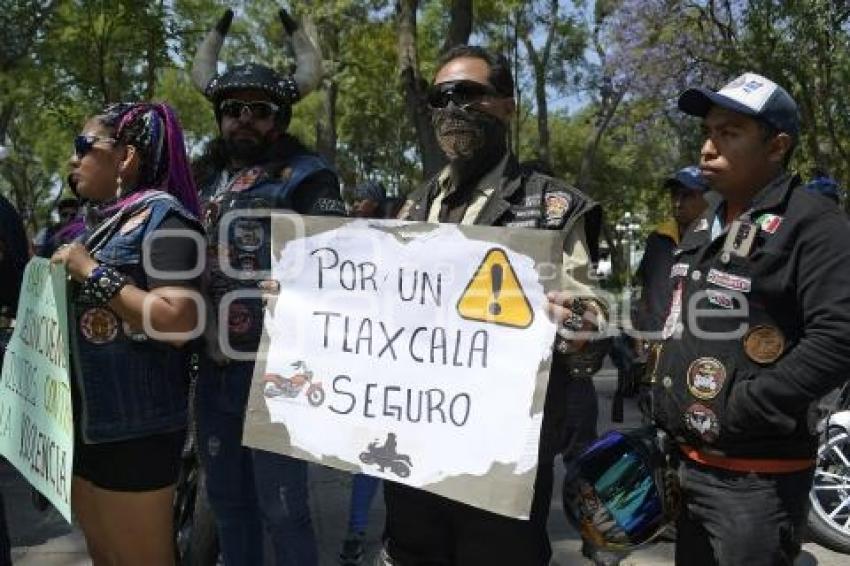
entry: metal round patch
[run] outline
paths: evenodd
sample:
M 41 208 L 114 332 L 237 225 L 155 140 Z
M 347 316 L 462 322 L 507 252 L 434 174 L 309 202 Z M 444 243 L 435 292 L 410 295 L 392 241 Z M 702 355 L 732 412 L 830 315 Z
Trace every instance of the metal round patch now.
M 242 251 L 250 252 L 258 250 L 263 244 L 264 229 L 261 223 L 255 220 L 240 220 L 234 224 L 233 242 L 236 248 Z
M 91 343 L 96 345 L 100 345 L 112 342 L 116 338 L 118 330 L 118 320 L 114 313 L 108 309 L 100 307 L 94 307 L 86 310 L 80 318 L 79 324 L 80 330 L 86 340 Z
M 664 376 L 662 380 L 662 383 L 663 387 L 667 389 L 671 388 L 673 384 L 672 379 L 670 376 Z
M 750 328 L 743 338 L 743 344 L 746 355 L 753 361 L 759 364 L 764 365 L 770 364 L 778 360 L 785 350 L 785 339 L 783 333 L 778 328 L 771 326 L 760 325 Z
M 693 396 L 697 398 L 706 400 L 713 399 L 721 390 L 726 379 L 726 367 L 718 360 L 711 357 L 703 357 L 697 359 L 691 363 L 688 369 L 687 376 L 688 389 Z
M 228 327 L 231 333 L 238 335 L 247 333 L 251 329 L 253 322 L 249 308 L 243 304 L 234 302 L 230 305 L 228 313 Z
M 720 423 L 715 413 L 709 408 L 699 403 L 693 403 L 685 412 L 683 417 L 686 427 L 697 434 L 701 439 L 707 443 L 712 443 L 716 441 L 720 434 Z

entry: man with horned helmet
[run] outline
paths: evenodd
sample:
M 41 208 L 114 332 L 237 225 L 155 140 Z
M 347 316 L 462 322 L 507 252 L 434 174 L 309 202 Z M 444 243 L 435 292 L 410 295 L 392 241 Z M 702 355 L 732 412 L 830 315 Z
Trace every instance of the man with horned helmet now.
M 231 67 L 221 74 L 216 73 L 218 55 L 234 14 L 228 9 L 200 46 L 192 70 L 193 81 L 213 105 L 220 135 L 210 143 L 195 170 L 205 207 L 202 214 L 208 237 L 206 292 L 211 304 L 212 329 L 208 329 L 207 352 L 201 358 L 196 394 L 196 414 L 199 452 L 207 477 L 207 491 L 217 522 L 224 561 L 230 566 L 262 564 L 263 528 L 271 535 L 277 565 L 309 566 L 317 564 L 317 552 L 308 503 L 306 462 L 280 455 L 241 447 L 243 419 L 262 327 L 263 307 L 257 291 L 262 272 L 270 269 L 270 211 L 283 209 L 309 215 L 345 215 L 336 173 L 318 156 L 287 132 L 293 105 L 315 88 L 321 78 L 320 57 L 306 34 L 283 9 L 279 16 L 292 42 L 296 63 L 294 75 L 282 74 L 264 65 L 249 63 Z

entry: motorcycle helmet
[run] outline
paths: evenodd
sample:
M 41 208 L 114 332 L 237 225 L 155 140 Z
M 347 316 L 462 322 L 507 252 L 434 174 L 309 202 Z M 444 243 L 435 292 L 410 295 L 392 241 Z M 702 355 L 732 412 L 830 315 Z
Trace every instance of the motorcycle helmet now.
M 659 433 L 653 426 L 627 432 L 611 431 L 599 438 L 569 466 L 563 485 L 563 505 L 567 518 L 586 540 L 598 548 L 613 551 L 630 550 L 653 541 L 675 517 L 679 502 L 678 484 L 674 472 L 668 468 Z

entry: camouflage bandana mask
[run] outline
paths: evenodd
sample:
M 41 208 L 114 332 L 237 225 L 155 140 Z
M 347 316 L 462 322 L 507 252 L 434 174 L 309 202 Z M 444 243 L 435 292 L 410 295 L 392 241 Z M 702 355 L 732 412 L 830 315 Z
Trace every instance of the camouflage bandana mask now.
M 502 120 L 488 113 L 470 108 L 460 108 L 452 102 L 444 108 L 433 110 L 432 118 L 438 143 L 443 151 L 450 161 L 462 160 L 467 161 L 486 155 L 493 151 L 497 151 L 505 144 L 506 126 Z

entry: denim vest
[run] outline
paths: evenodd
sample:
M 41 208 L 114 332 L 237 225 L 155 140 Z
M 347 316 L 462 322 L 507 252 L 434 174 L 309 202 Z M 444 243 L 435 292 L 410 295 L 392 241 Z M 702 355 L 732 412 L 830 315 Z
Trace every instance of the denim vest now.
M 240 352 L 256 352 L 262 335 L 263 305 L 258 295 L 257 283 L 271 267 L 271 212 L 277 210 L 293 210 L 292 193 L 306 179 L 319 171 L 333 171 L 319 156 L 308 154 L 293 155 L 284 162 L 242 170 L 231 179 L 226 179 L 223 171 L 213 184 L 203 190 L 204 206 L 203 222 L 208 234 L 207 274 L 204 288 L 212 303 L 212 317 L 218 327 L 224 327 L 231 347 Z M 217 328 L 209 337 L 208 349 L 211 353 L 220 351 Z M 227 294 L 234 292 L 251 292 L 252 296 L 231 300 Z M 224 260 L 233 272 L 238 272 L 239 278 L 227 273 L 221 264 Z M 221 225 L 226 225 L 226 241 L 220 241 Z M 219 320 L 220 309 L 226 311 L 226 320 Z M 227 215 L 234 210 L 245 211 L 244 215 Z
M 151 339 L 139 331 L 135 332 L 108 307 L 86 304 L 77 294 L 70 308 L 72 363 L 76 386 L 81 400 L 79 428 L 86 443 L 119 441 L 182 429 L 187 423 L 187 394 L 188 350 Z M 173 197 L 164 192 L 156 191 L 124 209 L 109 230 L 97 229 L 89 239 L 86 246 L 94 249 L 92 255 L 100 263 L 114 267 L 128 277 L 134 286 L 147 290 L 147 281 L 142 262 L 142 244 L 144 239 L 161 225 L 167 214 L 174 212 L 202 231 L 196 219 Z

